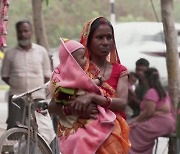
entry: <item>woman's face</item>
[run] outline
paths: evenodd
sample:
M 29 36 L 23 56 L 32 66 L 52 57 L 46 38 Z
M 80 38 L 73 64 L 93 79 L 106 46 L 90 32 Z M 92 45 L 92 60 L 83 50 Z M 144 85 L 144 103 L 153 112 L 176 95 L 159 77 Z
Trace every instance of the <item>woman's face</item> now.
M 93 56 L 104 57 L 108 56 L 108 55 L 112 50 L 114 47 L 114 39 L 111 27 L 109 25 L 105 24 L 101 25 L 94 31 L 94 33 L 92 37 L 92 39 L 89 46 L 90 48 L 89 47 L 90 55 Z

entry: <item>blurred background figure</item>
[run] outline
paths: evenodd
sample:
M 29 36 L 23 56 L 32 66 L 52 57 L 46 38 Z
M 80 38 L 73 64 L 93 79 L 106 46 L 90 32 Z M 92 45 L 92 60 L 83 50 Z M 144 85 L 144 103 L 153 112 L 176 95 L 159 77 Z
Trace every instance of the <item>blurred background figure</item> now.
M 135 90 L 138 78 L 135 72 L 131 72 L 129 73 L 128 82 L 128 88 L 130 91 L 134 91 Z
M 155 139 L 164 135 L 167 135 L 175 131 L 175 115 L 170 98 L 167 92 L 163 88 L 159 79 L 159 74 L 157 69 L 155 68 L 149 68 L 145 71 L 144 84 L 145 86 L 146 84 L 147 89 L 142 101 L 141 102 L 140 107 L 141 111 L 139 115 L 133 119 L 130 123 L 130 141 L 132 146 L 131 147 L 129 154 L 152 154 L 155 141 Z
M 128 97 L 134 94 L 134 91 L 136 87 L 137 81 L 138 80 L 137 76 L 135 72 L 130 72 L 128 78 Z M 127 118 L 127 120 L 133 115 L 133 111 L 131 107 L 128 105 L 127 104 L 125 111 Z
M 17 95 L 27 91 L 43 85 L 45 82 L 49 81 L 50 73 L 51 75 L 50 61 L 48 55 L 48 54 L 45 48 L 39 45 L 32 43 L 32 25 L 30 21 L 28 20 L 21 20 L 16 23 L 16 27 L 17 39 L 18 43 L 16 47 L 13 48 L 6 51 L 5 54 L 2 65 L 1 76 L 3 81 L 10 86 L 8 106 L 8 117 L 6 123 L 7 121 L 7 129 L 14 127 L 18 121 L 22 122 L 22 115 L 24 106 L 23 103 L 17 104 L 22 108 L 20 109 L 18 108 L 14 105 L 13 105 L 11 101 L 12 95 Z M 46 97 L 45 92 L 46 91 L 42 90 L 41 91 L 37 91 L 33 96 L 34 99 L 45 99 Z
M 145 83 L 144 72 L 149 68 L 149 64 L 148 60 L 144 59 L 145 58 L 141 58 L 136 61 L 136 70 L 135 68 L 136 75 L 138 79 L 138 83 L 135 89 L 135 91 L 132 91 L 128 93 L 128 105 L 132 108 L 133 112 L 132 118 L 133 117 L 137 117 L 135 116 L 139 115 L 140 111 L 140 106 L 139 108 L 140 103 L 142 100 L 147 90 L 147 85 L 143 83 Z

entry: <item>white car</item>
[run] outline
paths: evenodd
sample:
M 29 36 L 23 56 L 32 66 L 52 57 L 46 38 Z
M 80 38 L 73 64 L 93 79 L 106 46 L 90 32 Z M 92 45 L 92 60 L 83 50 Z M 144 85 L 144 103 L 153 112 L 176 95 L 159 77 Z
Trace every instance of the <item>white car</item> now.
M 156 56 L 151 56 L 155 53 L 155 55 L 159 52 L 161 53 L 165 52 L 166 48 L 164 38 L 163 27 L 162 23 L 152 22 L 129 22 L 127 23 L 117 23 L 114 27 L 116 43 L 121 62 L 124 65 L 130 70 L 128 71 L 135 71 L 135 65 L 136 61 L 140 58 L 144 58 L 148 60 L 150 63 L 150 67 L 154 67 L 157 68 L 160 73 L 161 78 L 163 82 L 167 82 L 167 77 L 166 58 L 164 57 Z M 176 30 L 180 32 L 180 24 L 175 24 Z

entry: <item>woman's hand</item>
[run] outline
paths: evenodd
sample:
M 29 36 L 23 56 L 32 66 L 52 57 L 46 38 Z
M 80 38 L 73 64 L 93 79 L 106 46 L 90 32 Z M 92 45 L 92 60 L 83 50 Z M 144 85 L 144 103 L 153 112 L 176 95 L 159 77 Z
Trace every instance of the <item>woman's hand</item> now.
M 54 99 L 51 99 L 50 104 L 49 102 L 48 109 L 49 113 L 54 114 L 59 116 L 59 113 L 62 112 L 62 105 L 59 104 L 54 101 Z
M 92 94 L 85 94 L 87 95 L 79 96 L 73 101 L 67 103 L 68 107 L 68 108 L 72 114 L 77 114 L 82 117 L 85 118 L 95 118 L 95 114 L 99 113 L 98 112 L 97 107 L 97 105 L 92 102 Z
M 97 117 L 96 116 L 99 111 L 98 112 L 97 105 L 93 103 L 89 104 L 89 105 L 86 110 L 87 111 L 83 113 L 85 114 L 81 114 L 80 117 L 88 119 L 96 119 Z

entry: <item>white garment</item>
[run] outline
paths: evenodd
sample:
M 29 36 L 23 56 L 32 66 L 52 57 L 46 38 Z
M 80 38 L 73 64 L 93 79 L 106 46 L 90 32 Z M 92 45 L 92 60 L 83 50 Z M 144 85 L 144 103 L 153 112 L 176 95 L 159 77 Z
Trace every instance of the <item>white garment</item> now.
M 47 109 L 47 114 L 44 115 L 36 111 L 35 112 L 36 119 L 38 126 L 38 131 L 48 143 L 49 144 L 51 143 L 56 136 L 56 134 L 55 134 L 51 118 Z
M 18 46 L 14 48 L 10 49 L 9 49 L 5 52 L 5 56 L 3 60 L 1 73 L 1 77 L 4 78 L 9 77 L 9 81 L 10 89 L 9 94 L 12 95 L 17 95 L 23 93 L 27 91 L 43 85 L 44 83 L 44 77 L 49 78 L 51 74 L 50 61 L 46 49 L 36 44 L 32 44 L 32 48 L 27 51 Z M 45 98 L 45 94 L 44 89 L 34 93 L 33 96 L 35 98 Z

